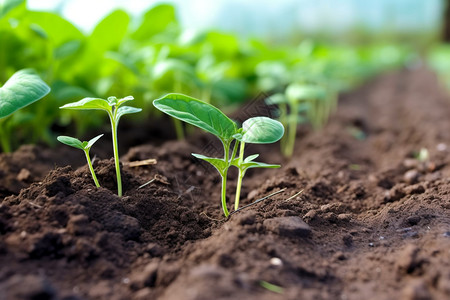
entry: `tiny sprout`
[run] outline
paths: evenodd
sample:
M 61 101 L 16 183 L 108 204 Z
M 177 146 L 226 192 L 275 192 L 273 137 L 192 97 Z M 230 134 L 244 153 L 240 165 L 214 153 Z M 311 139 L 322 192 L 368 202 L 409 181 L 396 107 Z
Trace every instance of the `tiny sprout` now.
M 107 99 L 107 100 L 99 98 L 85 98 L 79 101 L 72 103 L 67 104 L 59 108 L 62 109 L 87 110 L 91 110 L 93 109 L 106 111 L 110 119 L 112 131 L 113 150 L 114 154 L 117 181 L 118 195 L 120 198 L 122 195 L 122 183 L 121 178 L 119 157 L 118 148 L 118 143 L 117 134 L 118 124 L 121 117 L 126 114 L 136 113 L 141 111 L 143 109 L 129 106 L 121 106 L 125 103 L 134 99 L 133 96 L 128 96 L 124 98 L 118 99 L 113 96 Z
M 88 141 L 84 141 L 82 142 L 79 140 L 75 138 L 67 136 L 58 136 L 57 139 L 60 142 L 69 146 L 83 150 L 85 154 L 90 171 L 96 186 L 96 187 L 100 187 L 100 185 L 97 179 L 94 168 L 93 168 L 89 153 L 90 150 L 94 143 L 104 135 L 102 134 L 95 137 Z
M 222 207 L 225 217 L 229 216 L 226 200 L 226 187 L 228 170 L 230 166 L 234 166 L 238 168 L 239 174 L 236 191 L 235 202 L 235 211 L 239 206 L 239 202 L 242 180 L 246 172 L 250 168 L 277 168 L 281 166 L 277 165 L 271 165 L 253 161 L 259 156 L 257 154 L 244 158 L 244 149 L 246 143 L 254 143 L 258 144 L 273 143 L 279 140 L 284 134 L 284 126 L 279 122 L 266 117 L 259 117 L 251 118 L 245 121 L 242 128 L 238 128 L 235 122 L 230 119 L 222 112 L 217 108 L 200 100 L 181 94 L 168 94 L 161 98 L 153 101 L 154 106 L 158 109 L 171 116 L 185 122 L 198 127 L 216 136 L 222 143 L 224 151 L 224 158 L 215 158 L 209 157 L 199 154 L 191 154 L 195 157 L 207 161 L 216 168 L 222 179 L 222 190 L 221 195 L 222 203 Z M 240 143 L 240 152 L 238 157 L 236 157 L 238 146 Z M 235 141 L 232 152 L 231 150 L 232 141 Z

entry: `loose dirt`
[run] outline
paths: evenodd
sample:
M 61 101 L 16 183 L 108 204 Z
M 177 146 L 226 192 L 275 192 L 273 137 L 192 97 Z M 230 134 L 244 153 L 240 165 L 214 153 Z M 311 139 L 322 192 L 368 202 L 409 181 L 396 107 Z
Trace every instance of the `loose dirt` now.
M 341 97 L 338 109 L 326 127 L 317 132 L 304 128 L 299 132 L 294 158 L 285 161 L 279 154 L 278 145 L 249 147 L 247 153 L 261 153 L 261 161 L 283 164 L 281 169 L 252 170 L 244 180 L 242 205 L 248 204 L 273 192 L 284 191 L 224 219 L 220 207 L 220 181 L 216 171 L 192 157 L 190 152 L 220 156 L 220 145 L 209 136 L 195 135 L 186 141 L 168 141 L 161 145 L 146 144 L 131 148 L 122 158 L 123 165 L 124 197 L 116 197 L 113 160 L 101 155 L 94 162 L 102 188 L 95 188 L 81 153 L 26 146 L 11 154 L 0 154 L 0 299 L 239 299 L 411 299 L 450 299 L 450 97 L 438 85 L 435 76 L 425 69 L 388 73 L 353 92 Z M 128 162 L 156 158 L 157 164 L 131 167 Z M 236 174 L 232 171 L 228 181 L 235 182 Z M 227 195 L 233 195 L 235 187 L 231 184 Z

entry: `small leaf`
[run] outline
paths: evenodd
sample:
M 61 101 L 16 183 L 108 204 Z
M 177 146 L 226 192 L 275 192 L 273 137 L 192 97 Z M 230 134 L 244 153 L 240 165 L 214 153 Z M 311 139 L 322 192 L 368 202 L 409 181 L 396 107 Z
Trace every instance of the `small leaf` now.
M 116 122 L 118 122 L 121 117 L 126 114 L 130 114 L 135 113 L 142 111 L 142 109 L 141 108 L 137 108 L 129 106 L 125 106 L 118 108 L 116 116 Z
M 201 159 L 208 162 L 216 168 L 219 172 L 221 175 L 228 167 L 227 161 L 226 163 L 224 160 L 224 159 L 217 158 L 213 158 L 209 157 L 199 154 L 192 153 L 193 156 L 199 159 Z
M 231 161 L 231 165 L 235 166 L 243 171 L 245 171 L 250 168 L 279 168 L 280 166 L 281 165 L 272 164 L 268 164 L 260 162 L 255 162 L 248 158 L 252 158 L 256 155 L 252 155 L 248 157 L 247 157 L 243 162 L 239 163 L 239 158 L 236 158 Z
M 84 148 L 83 143 L 79 140 L 75 138 L 67 136 L 58 136 L 57 139 L 60 142 L 69 146 L 83 150 L 84 150 Z
M 99 135 L 95 137 L 88 141 L 86 147 L 85 145 L 84 149 L 88 149 L 87 150 L 91 148 L 97 140 L 101 138 L 104 134 L 100 134 L 102 135 Z
M 258 155 L 260 154 L 253 154 L 255 155 L 251 155 L 245 158 L 244 161 L 245 163 L 250 162 L 260 156 Z
M 0 89 L 0 118 L 3 118 L 28 105 L 42 98 L 50 92 L 50 87 L 35 74 L 32 73 L 31 70 L 26 69 L 16 72 Z
M 283 125 L 279 122 L 270 118 L 266 117 L 256 117 L 246 120 L 243 124 L 243 134 L 241 139 L 235 138 L 242 142 L 249 143 L 262 144 L 269 143 L 273 143 L 277 141 L 282 137 L 284 133 L 284 129 Z
M 133 100 L 134 100 L 134 97 L 130 95 L 120 99 L 118 99 L 117 104 L 117 106 L 119 106 L 126 102 Z
M 197 99 L 181 94 L 168 94 L 163 97 L 153 101 L 154 106 L 158 109 L 171 116 L 198 127 L 224 140 L 230 140 L 237 131 L 236 124 L 217 108 L 211 105 Z
M 69 103 L 59 108 L 64 109 L 70 109 L 83 110 L 96 109 L 108 111 L 111 111 L 112 109 L 107 100 L 99 98 L 92 98 L 88 97 L 78 101 L 77 102 Z

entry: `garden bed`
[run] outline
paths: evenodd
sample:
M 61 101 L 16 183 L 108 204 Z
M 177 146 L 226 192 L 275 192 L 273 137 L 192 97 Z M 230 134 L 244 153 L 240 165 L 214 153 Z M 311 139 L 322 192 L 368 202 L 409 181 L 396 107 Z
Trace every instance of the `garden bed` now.
M 23 147 L 13 154 L 0 156 L 0 267 L 0 299 L 368 299 L 447 299 L 450 295 L 450 103 L 447 95 L 438 85 L 435 76 L 425 69 L 390 73 L 341 98 L 338 110 L 324 129 L 319 131 L 301 130 L 292 161 L 283 160 L 276 145 L 252 148 L 268 163 L 282 163 L 282 168 L 274 170 L 254 170 L 244 179 L 242 206 L 274 192 L 285 190 L 224 220 L 220 206 L 220 185 L 218 172 L 191 156 L 191 152 L 212 154 L 220 148 L 210 136 L 196 136 L 184 141 L 168 141 L 159 146 L 148 144 L 134 147 L 122 156 L 123 167 L 124 197 L 115 196 L 114 162 L 103 154 L 94 162 L 102 188 L 95 189 L 87 167 L 74 168 L 83 164 L 82 153 L 59 150 L 54 153 L 50 150 L 32 146 Z M 156 158 L 157 164 L 131 168 L 127 162 Z M 423 148 L 428 150 L 429 159 L 419 160 L 416 154 Z M 229 186 L 228 196 L 233 194 L 235 187 Z M 69 160 L 73 167 L 63 167 Z M 237 175 L 230 173 L 231 183 Z

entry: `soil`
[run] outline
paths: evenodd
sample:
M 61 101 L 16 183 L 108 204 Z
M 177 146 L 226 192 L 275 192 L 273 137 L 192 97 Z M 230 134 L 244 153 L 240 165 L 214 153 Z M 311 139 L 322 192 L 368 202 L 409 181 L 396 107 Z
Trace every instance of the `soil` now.
M 199 162 L 190 153 L 213 155 L 221 149 L 211 136 L 195 135 L 185 141 L 167 141 L 160 145 L 146 144 L 133 147 L 121 157 L 123 166 L 124 197 L 117 197 L 113 161 L 100 153 L 94 163 L 102 188 L 95 188 L 81 152 L 59 149 L 55 150 L 26 145 L 14 153 L 0 156 L 0 299 L 255 299 L 400 299 L 405 300 L 450 299 L 450 98 L 438 84 L 435 75 L 425 69 L 397 71 L 383 76 L 351 93 L 341 97 L 338 109 L 323 130 L 315 131 L 304 128 L 299 132 L 295 153 L 291 160 L 282 159 L 276 145 L 249 147 L 247 153 L 261 153 L 261 161 L 283 164 L 281 169 L 251 170 L 243 181 L 242 206 L 275 192 L 280 192 L 225 219 L 221 213 L 219 176 L 212 168 Z M 128 162 L 156 158 L 156 164 L 133 167 Z M 228 195 L 234 195 L 235 173 L 230 173 Z M 253 108 L 263 107 L 256 101 Z

